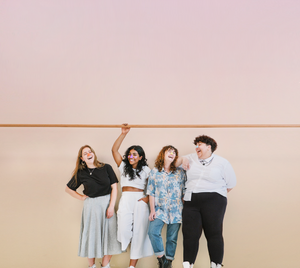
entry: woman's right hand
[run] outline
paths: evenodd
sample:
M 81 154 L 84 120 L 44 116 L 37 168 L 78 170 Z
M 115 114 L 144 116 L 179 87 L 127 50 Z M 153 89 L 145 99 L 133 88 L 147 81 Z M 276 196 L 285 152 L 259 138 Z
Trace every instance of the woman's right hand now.
M 79 200 L 83 201 L 89 196 L 83 195 L 79 193 L 74 190 L 71 189 L 67 186 L 66 185 L 65 192 L 66 192 L 72 196 L 73 197 Z
M 122 134 L 126 134 L 130 131 L 130 127 L 126 127 L 128 124 L 126 123 L 121 125 L 123 126 L 125 126 L 121 128 L 122 132 Z
M 153 221 L 156 217 L 156 215 L 155 210 L 154 212 L 150 212 L 149 219 L 149 221 Z

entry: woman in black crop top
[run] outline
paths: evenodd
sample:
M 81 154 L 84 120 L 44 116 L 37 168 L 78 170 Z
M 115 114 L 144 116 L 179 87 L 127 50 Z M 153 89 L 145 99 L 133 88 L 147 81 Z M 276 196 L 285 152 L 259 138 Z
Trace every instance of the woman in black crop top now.
M 109 268 L 112 255 L 121 253 L 121 248 L 116 236 L 116 217 L 114 210 L 117 194 L 117 186 L 118 180 L 111 166 L 110 165 L 98 162 L 97 157 L 93 149 L 90 146 L 86 145 L 80 148 L 77 159 L 76 166 L 71 179 L 68 183 L 65 191 L 75 198 L 84 201 L 84 207 L 83 209 L 78 256 L 87 257 L 88 261 L 89 267 L 96 268 L 95 262 L 95 258 L 102 258 L 102 267 Z M 84 186 L 83 195 L 76 191 L 81 184 Z

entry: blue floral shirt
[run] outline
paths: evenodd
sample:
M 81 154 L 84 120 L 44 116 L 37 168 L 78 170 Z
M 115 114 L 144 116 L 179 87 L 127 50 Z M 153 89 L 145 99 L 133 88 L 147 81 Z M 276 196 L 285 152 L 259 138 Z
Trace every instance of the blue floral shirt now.
M 149 177 L 147 189 L 147 194 L 155 198 L 155 207 L 156 217 L 166 223 L 166 224 L 181 223 L 182 219 L 182 212 L 183 204 L 182 200 L 184 192 L 184 188 L 186 179 L 185 171 L 181 169 L 178 169 L 174 172 L 166 173 L 163 168 L 160 173 L 157 168 L 151 170 Z

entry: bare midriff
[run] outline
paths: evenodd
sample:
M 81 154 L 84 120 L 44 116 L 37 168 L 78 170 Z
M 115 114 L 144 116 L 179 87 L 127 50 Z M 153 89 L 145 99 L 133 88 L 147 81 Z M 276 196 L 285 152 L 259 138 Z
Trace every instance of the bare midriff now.
M 122 192 L 128 191 L 133 192 L 143 192 L 144 190 L 133 187 L 128 186 L 124 186 L 123 188 L 122 186 Z

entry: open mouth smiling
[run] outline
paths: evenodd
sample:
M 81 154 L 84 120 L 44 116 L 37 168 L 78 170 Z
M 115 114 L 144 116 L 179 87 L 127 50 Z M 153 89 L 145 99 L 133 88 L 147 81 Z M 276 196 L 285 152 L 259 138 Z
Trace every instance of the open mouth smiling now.
M 173 161 L 175 158 L 175 156 L 171 155 L 169 155 L 168 158 Z

